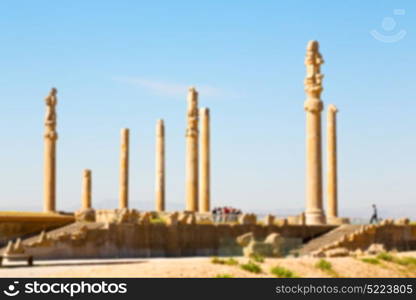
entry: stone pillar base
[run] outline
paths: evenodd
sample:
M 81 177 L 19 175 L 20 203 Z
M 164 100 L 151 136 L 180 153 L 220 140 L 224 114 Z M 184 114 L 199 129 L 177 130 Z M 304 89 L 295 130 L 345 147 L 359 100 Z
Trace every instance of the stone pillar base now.
M 317 210 L 319 211 L 307 211 L 305 215 L 306 217 L 306 225 L 322 225 L 326 224 L 326 219 L 324 214 L 322 210 Z

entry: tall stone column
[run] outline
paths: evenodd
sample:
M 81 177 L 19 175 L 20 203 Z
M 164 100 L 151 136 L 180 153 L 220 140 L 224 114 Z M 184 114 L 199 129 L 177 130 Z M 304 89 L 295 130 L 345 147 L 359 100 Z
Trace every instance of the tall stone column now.
M 87 169 L 86 168 L 83 172 L 82 183 L 82 210 L 87 210 L 92 208 L 91 201 L 92 189 L 92 185 L 91 170 Z
M 210 211 L 210 113 L 208 108 L 201 108 L 200 111 L 200 174 L 199 203 L 199 212 L 206 213 Z
M 195 88 L 191 87 L 188 93 L 187 121 L 186 138 L 186 210 L 194 212 L 198 211 L 198 141 L 198 94 Z
M 119 198 L 119 209 L 128 208 L 128 203 L 129 181 L 129 129 L 123 128 L 121 131 L 121 141 L 120 164 L 120 177 Z
M 307 74 L 305 80 L 305 90 L 307 97 L 304 106 L 306 113 L 306 223 L 309 225 L 325 224 L 325 218 L 323 210 L 322 187 L 322 160 L 321 137 L 321 112 L 323 109 L 323 103 L 320 98 L 323 89 L 322 84 L 323 74 L 321 74 L 320 68 L 324 61 L 319 51 L 319 45 L 317 41 L 310 41 L 307 46 L 307 51 L 305 61 Z
M 330 220 L 338 217 L 338 210 L 337 187 L 337 145 L 336 122 L 336 114 L 339 110 L 332 104 L 328 106 L 327 119 L 327 198 L 327 215 L 328 221 L 332 221 Z
M 156 174 L 155 189 L 156 207 L 156 211 L 160 212 L 165 211 L 165 129 L 164 122 L 161 118 L 157 123 L 156 128 Z
M 53 87 L 49 94 L 45 99 L 46 107 L 44 141 L 44 199 L 43 212 L 56 212 L 56 140 L 58 139 L 58 135 L 56 131 L 56 126 L 57 118 L 56 114 L 57 96 L 57 90 Z

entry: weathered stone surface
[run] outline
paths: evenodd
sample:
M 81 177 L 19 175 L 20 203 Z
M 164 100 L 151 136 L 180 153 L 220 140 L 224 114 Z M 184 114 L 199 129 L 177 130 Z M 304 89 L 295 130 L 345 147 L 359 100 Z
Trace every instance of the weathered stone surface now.
M 3 254 L 6 255 L 10 256 L 11 255 L 20 255 L 25 253 L 25 249 L 20 238 L 18 238 L 14 244 L 12 241 L 9 241 L 9 242 Z
M 141 214 L 139 219 L 139 223 L 142 225 L 146 225 L 150 224 L 151 216 L 152 215 L 148 212 L 144 212 L 146 213 Z
M 249 225 L 253 225 L 257 223 L 257 216 L 254 214 L 242 214 L 238 219 L 239 224 Z
M 316 250 L 310 253 L 310 256 L 319 258 L 324 257 L 325 257 L 325 255 L 324 250 L 323 252 L 320 248 L 319 250 Z
M 41 244 L 48 240 L 48 236 L 46 232 L 44 231 L 43 230 L 39 236 L 38 242 Z
M 185 211 L 180 214 L 179 215 L 178 219 L 178 223 L 184 225 L 192 225 L 196 224 L 196 217 L 194 213 L 192 212 Z
M 306 225 L 306 216 L 304 212 L 303 211 L 300 215 L 300 225 Z
M 366 254 L 371 255 L 376 255 L 383 252 L 386 252 L 386 250 L 383 244 L 375 243 L 373 244 L 371 244 L 365 252 Z
M 83 209 L 75 212 L 75 217 L 77 221 L 95 222 L 95 210 L 91 209 Z
M 359 257 L 364 255 L 364 251 L 361 249 L 359 248 L 355 250 L 350 252 L 350 256 L 352 256 Z
M 293 225 L 299 225 L 300 221 L 299 216 L 289 216 L 286 218 L 288 222 L 288 224 Z
M 333 225 L 337 225 L 350 224 L 350 220 L 349 218 L 341 217 L 328 217 L 327 219 L 327 223 Z
M 244 256 L 249 257 L 256 255 L 261 255 L 267 257 L 277 257 L 283 255 L 282 246 L 284 239 L 278 233 L 274 233 L 270 234 L 262 241 L 257 241 L 254 237 L 254 233 L 247 233 L 240 236 L 236 239 L 237 243 L 243 247 L 243 252 Z
M 195 225 L 196 223 L 196 218 L 195 214 L 191 213 L 193 214 L 188 214 L 186 221 L 186 224 L 189 225 Z
M 248 245 L 252 240 L 254 240 L 254 235 L 251 231 L 240 236 L 236 238 L 237 243 L 243 247 L 249 246 Z
M 331 249 L 326 251 L 325 254 L 326 257 L 344 257 L 349 256 L 349 250 L 343 247 L 339 247 L 337 248 Z
M 12 241 L 9 242 L 7 247 L 3 253 L 2 258 L 6 259 L 8 261 L 21 261 L 23 260 L 28 261 L 27 262 L 30 267 L 33 263 L 33 256 L 30 255 L 26 253 L 26 249 L 23 245 L 21 239 L 19 239 L 21 238 L 17 239 L 15 243 L 13 245 Z M 1 265 L 1 260 L 0 263 Z
M 289 224 L 289 222 L 287 218 L 282 218 L 280 219 L 279 219 L 276 221 L 277 225 L 282 226 L 288 226 Z
M 178 219 L 178 223 L 183 225 L 184 223 L 185 225 L 187 220 L 188 214 L 186 213 L 183 212 L 179 213 Z
M 13 242 L 11 241 L 9 241 L 6 247 L 6 248 L 3 253 L 5 254 L 9 254 L 13 252 Z
M 137 224 L 140 222 L 141 214 L 137 210 L 133 209 L 123 208 L 125 209 L 103 210 L 95 210 L 95 216 L 96 222 L 105 223 L 120 223 L 118 224 L 125 223 Z
M 273 226 L 275 221 L 275 216 L 268 214 L 264 219 L 264 225 L 267 226 Z
M 395 226 L 396 225 L 409 225 L 410 223 L 410 219 L 408 218 L 401 218 L 394 221 Z
M 178 223 L 178 219 L 179 215 L 178 212 L 174 212 L 170 214 L 169 214 L 166 219 L 166 221 L 167 225 L 176 226 Z

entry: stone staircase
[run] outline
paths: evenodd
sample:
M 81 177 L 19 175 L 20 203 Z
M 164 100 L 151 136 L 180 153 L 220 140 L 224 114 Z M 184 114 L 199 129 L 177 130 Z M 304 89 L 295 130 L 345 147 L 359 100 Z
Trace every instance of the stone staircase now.
M 299 255 L 307 255 L 313 252 L 342 238 L 343 237 L 353 233 L 359 230 L 364 225 L 353 225 L 347 224 L 349 225 L 342 225 L 333 230 L 321 236 L 311 240 L 302 247 L 299 251 Z

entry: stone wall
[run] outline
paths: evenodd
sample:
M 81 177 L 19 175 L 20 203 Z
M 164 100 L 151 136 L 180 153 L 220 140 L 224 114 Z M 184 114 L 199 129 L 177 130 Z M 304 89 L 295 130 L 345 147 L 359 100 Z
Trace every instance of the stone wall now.
M 242 248 L 235 241 L 236 237 L 248 232 L 253 232 L 256 238 L 263 239 L 272 232 L 280 233 L 283 237 L 307 239 L 324 234 L 335 227 L 326 225 L 318 226 L 286 225 L 280 226 L 272 225 L 268 226 L 255 224 L 250 225 L 236 224 L 223 224 L 219 225 L 207 224 L 173 224 L 169 225 L 161 223 L 155 224 L 92 222 L 77 222 L 65 227 L 28 239 L 23 242 L 29 253 L 34 255 L 35 259 L 92 258 L 137 257 L 203 256 L 218 255 L 242 255 Z

